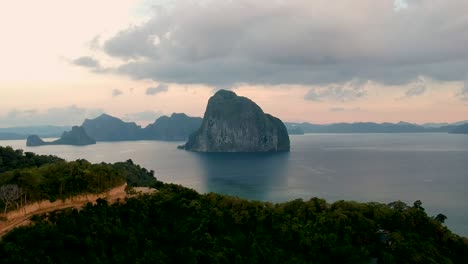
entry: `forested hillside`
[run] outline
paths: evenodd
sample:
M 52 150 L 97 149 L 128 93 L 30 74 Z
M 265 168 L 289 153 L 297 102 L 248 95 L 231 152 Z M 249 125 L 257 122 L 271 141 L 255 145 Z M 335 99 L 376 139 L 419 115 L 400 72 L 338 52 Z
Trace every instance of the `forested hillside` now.
M 0 147 L 0 204 L 3 214 L 8 210 L 17 209 L 26 204 L 43 200 L 47 200 L 54 201 L 58 199 L 63 199 L 82 194 L 96 194 L 104 192 L 114 187 L 127 183 L 131 186 L 150 186 L 157 183 L 153 171 L 149 171 L 134 164 L 131 160 L 114 164 L 108 164 L 104 163 L 96 164 L 92 164 L 85 160 L 79 160 L 67 162 L 57 157 L 36 155 L 28 152 L 24 153 L 20 150 L 14 150 L 9 147 Z
M 297 200 L 280 204 L 250 201 L 212 193 L 201 195 L 192 190 L 179 186 L 164 184 L 155 195 L 128 199 L 126 203 L 109 205 L 105 200 L 99 200 L 95 206 L 90 204 L 80 211 L 73 209 L 52 213 L 36 218 L 33 226 L 19 228 L 6 235 L 0 243 L 0 263 L 367 263 L 377 257 L 380 263 L 468 263 L 468 245 L 464 239 L 450 232 L 443 224 L 445 216 L 428 217 L 419 201 L 410 206 L 400 202 L 390 204 L 345 202 L 341 201 L 330 204 L 321 199 L 313 198 L 308 201 Z
M 213 193 L 203 194 L 181 186 L 159 182 L 153 177 L 154 173 L 134 164 L 131 160 L 113 164 L 91 164 L 84 160 L 67 162 L 55 157 L 38 156 L 0 147 L 3 159 L 17 161 L 3 164 L 16 164 L 20 168 L 0 173 L 0 186 L 15 186 L 22 191 L 27 201 L 46 199 L 61 199 L 81 193 L 96 193 L 123 183 L 133 186 L 152 186 L 158 189 L 156 193 L 127 199 L 124 203 L 109 204 L 106 200 L 99 199 L 95 205 L 89 204 L 82 209 L 68 209 L 35 216 L 31 225 L 17 228 L 1 238 L 0 245 L 0 263 L 368 263 L 376 260 L 380 263 L 468 263 L 468 244 L 466 239 L 454 234 L 443 225 L 447 217 L 441 214 L 434 216 L 427 216 L 420 200 L 411 205 L 398 201 L 388 204 L 339 201 L 331 204 L 319 198 L 313 198 L 307 201 L 298 200 L 277 204 L 247 200 Z
M 55 163 L 60 161 L 64 161 L 64 160 L 55 156 L 36 155 L 36 154 L 29 152 L 23 152 L 23 150 L 15 150 L 10 147 L 4 147 L 0 146 L 0 173 L 11 170 L 25 168 L 37 167 L 41 166 L 45 164 Z

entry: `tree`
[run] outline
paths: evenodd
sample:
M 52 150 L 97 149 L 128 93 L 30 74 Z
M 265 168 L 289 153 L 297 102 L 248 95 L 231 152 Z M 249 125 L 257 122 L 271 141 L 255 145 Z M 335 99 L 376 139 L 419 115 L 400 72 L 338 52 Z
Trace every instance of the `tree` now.
M 16 185 L 11 184 L 7 184 L 0 187 L 0 200 L 3 202 L 4 206 L 4 213 L 6 216 L 6 212 L 9 206 L 11 206 L 14 202 L 20 198 L 21 198 L 22 192 L 21 188 L 20 188 Z
M 439 223 L 443 224 L 447 218 L 448 217 L 442 214 L 438 214 L 435 218 L 435 222 L 436 221 Z

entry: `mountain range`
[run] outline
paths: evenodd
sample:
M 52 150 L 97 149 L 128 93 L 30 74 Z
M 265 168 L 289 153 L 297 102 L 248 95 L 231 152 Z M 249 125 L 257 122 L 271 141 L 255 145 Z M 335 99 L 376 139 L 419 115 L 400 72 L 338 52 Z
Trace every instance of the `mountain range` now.
M 285 124 L 290 134 L 319 133 L 412 133 L 443 132 L 447 133 L 455 130 L 459 127 L 468 122 L 467 120 L 450 124 L 442 124 L 438 126 L 435 124 L 430 124 L 425 126 L 406 122 L 390 123 L 359 122 L 353 123 L 343 123 L 323 124 L 297 123 L 289 122 Z
M 202 118 L 198 117 L 190 117 L 182 113 L 173 113 L 170 117 L 166 116 L 160 117 L 153 123 L 144 128 L 133 122 L 125 122 L 118 118 L 105 114 L 93 119 L 86 119 L 82 125 L 90 136 L 97 141 L 151 140 L 184 141 L 199 128 L 202 122 Z M 463 125 L 468 124 L 468 120 L 452 123 L 426 123 L 420 125 L 406 122 L 392 123 L 381 123 L 367 122 L 345 123 L 320 124 L 289 122 L 285 123 L 289 134 L 294 135 L 298 135 L 306 133 L 420 133 L 431 132 L 468 133 Z M 47 125 L 45 126 L 24 126 L 18 127 L 0 128 L 0 140 L 18 140 L 25 139 L 30 135 L 36 135 L 42 138 L 58 138 L 62 135 L 64 131 L 70 131 L 72 126 L 55 126 Z

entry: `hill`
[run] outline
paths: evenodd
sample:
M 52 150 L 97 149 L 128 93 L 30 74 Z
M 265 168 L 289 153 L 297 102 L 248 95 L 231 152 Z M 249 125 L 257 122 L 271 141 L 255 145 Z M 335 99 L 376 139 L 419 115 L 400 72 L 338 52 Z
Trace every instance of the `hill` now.
M 123 183 L 158 187 L 159 192 L 138 196 L 113 204 L 101 199 L 80 209 L 71 208 L 58 211 L 53 211 L 31 218 L 31 223 L 13 230 L 0 239 L 0 263 L 237 263 L 368 263 L 377 259 L 378 263 L 468 263 L 468 241 L 452 233 L 444 224 L 447 217 L 441 214 L 432 217 L 427 215 L 419 200 L 411 206 L 399 201 L 388 204 L 341 201 L 330 203 L 318 198 L 312 198 L 306 201 L 300 199 L 277 204 L 247 200 L 213 193 L 201 194 L 181 186 L 158 182 L 154 177 L 154 173 L 134 164 L 131 160 L 113 164 L 91 164 L 84 160 L 67 162 L 46 156 L 38 156 L 7 148 L 1 148 L 2 158 L 7 158 L 7 164 L 17 164 L 0 175 L 0 187 L 16 185 L 25 191 L 25 198 L 20 201 L 33 201 L 37 196 L 42 200 L 63 199 L 81 193 L 101 193 Z M 35 161 L 44 159 L 43 165 L 38 166 Z
M 468 263 L 468 246 L 466 240 L 450 232 L 443 224 L 446 217 L 440 214 L 435 217 L 429 217 L 418 200 L 411 207 L 401 202 L 387 204 L 338 201 L 331 204 L 317 197 L 306 201 L 300 199 L 279 204 L 252 201 L 211 193 L 202 195 L 183 187 L 164 183 L 156 194 L 127 199 L 126 203 L 110 204 L 104 200 L 98 200 L 96 205 L 89 204 L 80 210 L 72 209 L 49 213 L 33 219 L 33 225 L 18 228 L 4 236 L 0 244 L 1 263 L 14 263 L 48 262 L 57 263 L 369 263 L 374 258 L 380 263 Z

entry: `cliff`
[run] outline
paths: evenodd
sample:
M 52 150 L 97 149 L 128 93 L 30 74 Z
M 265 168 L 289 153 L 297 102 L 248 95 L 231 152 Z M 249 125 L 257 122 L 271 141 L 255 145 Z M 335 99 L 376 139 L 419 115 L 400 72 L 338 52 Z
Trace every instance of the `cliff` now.
M 237 96 L 233 91 L 220 90 L 209 99 L 201 127 L 197 132 L 190 136 L 189 140 L 183 147 L 184 149 L 199 152 L 277 152 L 290 150 L 290 143 L 288 134 L 286 128 L 281 120 L 268 114 L 265 114 L 259 106 L 249 99 L 245 97 Z

